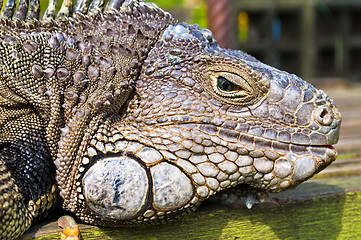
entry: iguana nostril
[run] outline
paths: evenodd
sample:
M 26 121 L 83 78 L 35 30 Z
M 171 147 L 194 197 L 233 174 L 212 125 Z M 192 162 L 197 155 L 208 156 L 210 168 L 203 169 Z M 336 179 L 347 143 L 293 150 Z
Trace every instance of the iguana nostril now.
M 326 106 L 322 106 L 318 108 L 316 112 L 316 118 L 317 122 L 324 126 L 328 126 L 331 125 L 334 119 L 334 115 L 330 107 Z

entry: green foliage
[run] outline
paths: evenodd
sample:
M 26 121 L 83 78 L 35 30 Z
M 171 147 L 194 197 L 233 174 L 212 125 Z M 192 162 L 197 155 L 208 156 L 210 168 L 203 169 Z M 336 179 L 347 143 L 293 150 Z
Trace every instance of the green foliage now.
M 152 2 L 154 3 L 161 8 L 168 11 L 169 10 L 176 8 L 183 8 L 184 6 L 184 0 L 152 0 L 147 2 Z
M 200 27 L 205 28 L 207 27 L 206 7 L 206 3 L 205 0 L 148 0 L 148 2 L 152 2 L 164 10 L 172 12 L 174 10 L 180 10 L 186 12 L 188 12 L 189 16 L 187 19 L 184 19 L 187 23 L 192 24 L 198 24 Z
M 194 23 L 198 24 L 201 28 L 207 28 L 208 24 L 207 23 L 207 15 L 206 17 L 207 11 L 206 7 L 206 3 L 204 0 L 202 1 L 198 1 L 199 3 L 196 7 L 192 9 L 190 22 L 188 23 Z

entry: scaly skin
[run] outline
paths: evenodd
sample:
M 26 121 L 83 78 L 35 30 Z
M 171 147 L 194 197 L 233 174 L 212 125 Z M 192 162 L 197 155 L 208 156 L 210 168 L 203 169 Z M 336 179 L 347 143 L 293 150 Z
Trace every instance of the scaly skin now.
M 52 3 L 42 20 L 38 21 L 36 2 L 27 14 L 21 9 L 14 14 L 11 7 L 7 7 L 0 25 L 0 197 L 0 239 L 12 239 L 24 232 L 33 222 L 49 215 L 56 204 L 57 195 L 62 196 L 64 209 L 70 210 L 84 222 L 104 226 L 123 226 L 168 221 L 195 209 L 201 202 L 218 192 L 240 188 L 246 184 L 253 188 L 244 194 L 260 191 L 271 192 L 281 191 L 301 183 L 331 163 L 336 157 L 336 150 L 330 146 L 337 142 L 341 116 L 333 103 L 324 92 L 316 89 L 296 76 L 270 67 L 239 51 L 220 49 L 209 31 L 175 21 L 169 14 L 154 6 L 135 1 L 116 0 L 109 2 L 104 11 L 102 1 L 94 1 L 89 9 L 86 2 L 77 4 L 73 13 L 69 11 L 70 2 L 65 2 L 56 18 Z

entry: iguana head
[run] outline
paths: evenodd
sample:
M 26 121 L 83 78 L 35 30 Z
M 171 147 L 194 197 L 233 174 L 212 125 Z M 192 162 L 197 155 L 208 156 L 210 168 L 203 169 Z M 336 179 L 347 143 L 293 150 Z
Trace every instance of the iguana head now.
M 73 187 L 60 186 L 67 207 L 85 221 L 102 225 L 118 225 L 159 220 L 179 215 L 199 205 L 201 201 L 220 191 L 243 184 L 270 192 L 278 192 L 301 183 L 331 163 L 336 157 L 336 151 L 331 145 L 336 143 L 338 139 L 341 116 L 331 99 L 323 91 L 318 90 L 295 75 L 275 69 L 242 52 L 220 48 L 210 32 L 193 25 L 179 23 L 169 25 L 161 34 L 144 61 L 127 104 L 121 112 L 109 112 L 94 120 L 88 126 L 93 130 L 86 133 L 77 151 L 77 158 L 82 160 L 73 166 L 75 176 L 71 183 Z M 56 165 L 60 166 L 62 161 L 58 161 Z
M 272 192 L 278 192 L 301 183 L 330 164 L 336 157 L 336 150 L 331 146 L 338 142 L 341 116 L 334 103 L 322 90 L 318 90 L 297 76 L 271 67 L 242 52 L 220 48 L 209 30 L 181 23 L 170 26 L 165 30 L 155 48 L 151 50 L 137 84 L 136 91 L 139 96 L 139 105 L 134 113 L 125 118 L 127 123 L 133 122 L 134 126 L 153 143 L 155 148 L 173 155 L 169 158 L 173 163 L 186 161 L 197 169 L 196 174 L 200 173 L 206 180 L 205 185 L 200 184 L 197 189 L 207 186 L 206 197 L 220 190 L 239 183 L 246 183 L 252 186 Z M 188 176 L 194 173 L 178 164 Z

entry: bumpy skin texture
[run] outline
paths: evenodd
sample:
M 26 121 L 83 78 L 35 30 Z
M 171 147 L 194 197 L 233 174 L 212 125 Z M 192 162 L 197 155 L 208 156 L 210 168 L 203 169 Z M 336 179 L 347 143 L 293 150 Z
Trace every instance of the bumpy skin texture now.
M 169 14 L 156 7 L 141 2 L 120 0 L 108 2 L 108 10 L 100 11 L 102 1 L 94 1 L 87 15 L 87 1 L 78 3 L 74 14 L 67 12 L 68 1 L 56 20 L 51 20 L 53 13 L 51 6 L 40 23 L 33 11 L 27 17 L 35 15 L 35 19 L 24 21 L 12 19 L 10 14 L 0 24 L 0 231 L 0 239 L 12 239 L 22 233 L 36 220 L 47 216 L 55 205 L 58 194 L 63 200 L 63 206 L 87 223 L 105 226 L 126 226 L 173 219 L 195 209 L 201 202 L 218 192 L 247 184 L 257 191 L 277 192 L 299 184 L 330 164 L 336 158 L 336 151 L 331 145 L 337 142 L 341 117 L 335 106 L 325 93 L 316 89 L 296 76 L 270 67 L 242 52 L 219 48 L 211 33 L 198 27 L 176 22 Z M 22 19 L 25 14 L 14 14 Z

